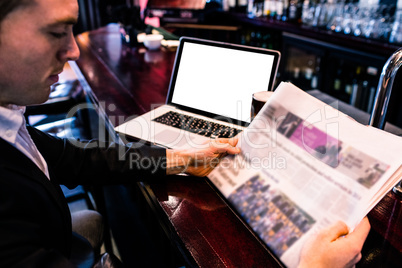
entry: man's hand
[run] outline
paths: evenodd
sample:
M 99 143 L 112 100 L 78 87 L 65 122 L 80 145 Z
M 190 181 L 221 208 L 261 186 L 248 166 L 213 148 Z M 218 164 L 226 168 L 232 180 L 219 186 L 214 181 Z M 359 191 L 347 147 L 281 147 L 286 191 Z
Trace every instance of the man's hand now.
M 353 232 L 349 233 L 348 228 L 344 222 L 338 222 L 326 229 L 322 230 L 312 239 L 305 244 L 302 250 L 300 262 L 298 268 L 311 267 L 317 268 L 338 267 L 353 267 L 361 258 L 361 251 L 366 238 L 370 229 L 370 224 L 366 216 L 359 225 L 355 229 Z
M 211 139 L 210 142 L 205 144 L 205 148 L 200 149 L 172 150 L 167 150 L 167 167 L 166 174 L 176 174 L 184 172 L 190 175 L 202 177 L 208 175 L 219 162 L 224 155 L 231 154 L 236 154 L 240 152 L 239 148 L 235 147 L 238 140 L 236 137 L 229 139 L 222 138 L 216 139 Z

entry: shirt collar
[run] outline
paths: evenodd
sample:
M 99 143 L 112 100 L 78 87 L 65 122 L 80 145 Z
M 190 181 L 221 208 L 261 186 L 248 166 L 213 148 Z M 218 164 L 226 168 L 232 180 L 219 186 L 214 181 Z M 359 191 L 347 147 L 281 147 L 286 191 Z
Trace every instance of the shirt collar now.
M 25 124 L 25 120 L 24 116 L 25 106 L 9 105 L 5 107 L 0 106 L 0 138 L 2 138 L 8 142 L 14 144 L 19 130 L 22 125 Z

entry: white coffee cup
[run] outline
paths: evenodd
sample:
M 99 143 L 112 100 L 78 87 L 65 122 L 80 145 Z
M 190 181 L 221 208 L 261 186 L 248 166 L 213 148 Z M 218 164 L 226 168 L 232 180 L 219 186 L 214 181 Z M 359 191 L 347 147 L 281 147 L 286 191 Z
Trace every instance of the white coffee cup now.
M 155 50 L 159 49 L 161 45 L 161 41 L 163 40 L 163 35 L 159 34 L 149 34 L 143 37 L 143 42 L 144 46 L 150 50 Z

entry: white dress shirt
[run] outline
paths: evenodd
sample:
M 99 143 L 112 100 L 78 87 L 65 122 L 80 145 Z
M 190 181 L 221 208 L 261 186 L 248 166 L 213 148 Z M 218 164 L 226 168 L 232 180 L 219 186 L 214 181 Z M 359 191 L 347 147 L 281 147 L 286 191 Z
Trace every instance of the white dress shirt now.
M 36 146 L 30 136 L 27 130 L 26 125 L 25 116 L 24 118 L 25 107 L 13 105 L 9 105 L 5 107 L 0 106 L 0 138 L 1 138 L 8 142 L 23 153 L 37 165 L 41 169 L 48 179 L 50 179 L 47 164 L 45 160 L 38 150 Z

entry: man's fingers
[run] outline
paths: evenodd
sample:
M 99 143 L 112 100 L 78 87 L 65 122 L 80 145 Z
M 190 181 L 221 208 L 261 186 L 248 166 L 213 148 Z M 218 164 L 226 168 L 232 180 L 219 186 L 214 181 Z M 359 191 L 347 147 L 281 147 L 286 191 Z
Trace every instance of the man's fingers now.
M 227 144 L 227 143 L 234 147 L 237 145 L 238 141 L 238 137 L 236 135 L 235 137 L 229 138 L 221 138 L 213 139 L 213 141 L 217 142 L 215 143 Z
M 332 225 L 322 232 L 320 233 L 324 236 L 328 238 L 332 241 L 334 241 L 343 236 L 347 236 L 346 238 L 350 240 L 354 240 L 356 243 L 360 243 L 359 246 L 364 242 L 370 230 L 370 224 L 366 216 L 356 227 L 353 232 L 349 233 L 349 230 L 347 226 L 344 222 L 340 221 L 339 221 Z
M 227 139 L 222 138 L 218 139 L 215 139 L 211 140 L 210 145 L 211 146 L 214 148 L 216 153 L 223 153 L 236 154 L 240 152 L 240 149 L 236 147 L 235 147 L 237 143 L 237 139 Z
M 348 239 L 354 241 L 355 245 L 359 245 L 357 246 L 362 247 L 365 240 L 368 235 L 369 232 L 371 227 L 369 221 L 367 217 L 365 217 L 356 227 L 352 233 L 348 234 Z
M 347 226 L 344 222 L 340 221 L 337 222 L 326 229 L 321 231 L 322 236 L 324 236 L 330 241 L 334 241 L 342 236 L 347 235 L 349 231 Z
M 229 144 L 233 146 L 234 147 L 237 145 L 238 141 L 238 137 L 236 136 L 234 137 L 229 139 Z

